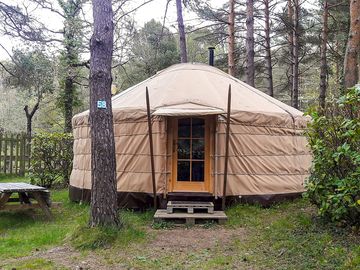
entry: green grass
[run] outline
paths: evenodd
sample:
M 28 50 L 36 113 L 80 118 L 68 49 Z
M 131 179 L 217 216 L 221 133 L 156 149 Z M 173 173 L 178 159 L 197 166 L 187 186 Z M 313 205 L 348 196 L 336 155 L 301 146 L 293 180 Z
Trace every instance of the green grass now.
M 144 213 L 134 213 L 130 211 L 122 211 L 120 214 L 123 225 L 121 230 L 108 228 L 88 228 L 87 224 L 89 217 L 89 206 L 85 204 L 81 205 L 75 203 L 71 203 L 68 198 L 68 190 L 63 189 L 61 190 L 51 190 L 51 197 L 53 202 L 62 202 L 61 207 L 51 209 L 54 216 L 54 221 L 48 221 L 41 210 L 19 211 L 6 211 L 0 212 L 0 262 L 5 259 L 21 257 L 29 255 L 35 251 L 44 250 L 48 248 L 66 243 L 68 243 L 79 249 L 94 249 L 111 245 L 115 245 L 121 247 L 126 246 L 133 242 L 142 242 L 146 237 L 146 233 L 144 227 L 151 224 L 153 212 L 149 211 Z M 12 177 L 0 175 L 0 182 L 29 182 L 29 179 L 25 177 Z M 35 269 L 43 269 L 40 266 Z
M 30 179 L 26 177 L 23 177 L 15 175 L 7 175 L 0 173 L 0 183 L 3 182 L 30 182 Z
M 88 216 L 88 206 L 69 203 L 67 190 L 55 190 L 51 192 L 52 201 L 62 203 L 62 207 L 52 209 L 54 216 L 54 221 L 47 221 L 45 216 L 41 210 L 11 211 L 0 213 L 0 259 L 12 258 L 29 255 L 32 251 L 44 249 L 56 245 L 61 244 L 65 238 L 75 230 L 79 224 L 85 223 Z M 28 178 L 8 178 L 2 177 L 0 182 L 29 182 Z
M 35 258 L 37 259 L 29 259 L 18 262 L 15 263 L 10 266 L 6 266 L 0 269 L 9 270 L 15 269 L 18 270 L 30 270 L 35 269 L 48 270 L 55 269 L 59 270 L 66 269 L 66 268 L 55 266 L 53 262 L 52 261 L 39 258 Z
M 220 242 L 212 245 L 211 248 L 200 248 L 193 250 L 166 250 L 167 242 L 163 243 L 164 249 L 153 251 L 151 242 L 155 239 L 156 235 L 171 231 L 175 225 L 166 223 L 152 224 L 153 211 L 142 212 L 121 211 L 122 228 L 88 228 L 89 206 L 69 202 L 67 190 L 51 190 L 52 200 L 63 203 L 61 207 L 52 209 L 55 219 L 48 222 L 41 210 L 13 212 L 0 212 L 0 268 L 13 269 L 63 269 L 54 262 L 44 258 L 25 258 L 2 266 L 1 262 L 29 255 L 34 251 L 47 249 L 64 244 L 71 245 L 80 252 L 78 260 L 94 256 L 111 269 L 112 266 L 122 264 L 124 268 L 147 269 L 304 269 L 360 269 L 360 235 L 349 228 L 340 228 L 325 223 L 317 217 L 316 210 L 304 199 L 278 204 L 269 208 L 247 205 L 236 205 L 226 210 L 229 219 L 224 229 L 233 231 L 244 230 L 243 236 L 235 235 L 224 245 Z M 0 182 L 29 181 L 25 178 L 0 176 Z M 207 230 L 216 230 L 220 226 L 211 223 L 201 226 Z M 192 230 L 194 227 L 183 227 L 184 230 Z
M 316 212 L 309 205 L 306 200 L 302 199 L 295 202 L 289 202 L 274 206 L 268 209 L 252 206 L 236 206 L 228 210 L 228 213 L 230 221 L 228 226 L 234 227 L 238 224 L 248 229 L 249 237 L 244 241 L 235 243 L 236 248 L 240 254 L 246 254 L 245 258 L 248 266 L 252 266 L 255 261 L 258 268 L 263 269 L 360 269 L 360 239 L 359 235 L 347 228 L 338 228 L 330 224 L 325 224 L 315 216 Z
M 114 246 L 121 248 L 129 246 L 132 242 L 139 243 L 146 239 L 146 235 L 145 226 L 150 226 L 154 212 L 149 211 L 142 213 L 135 213 L 131 211 L 124 210 L 120 212 L 121 228 L 111 227 L 90 228 L 85 225 L 80 226 L 75 230 L 71 236 L 70 242 L 75 248 L 84 250 L 91 249 L 115 247 Z

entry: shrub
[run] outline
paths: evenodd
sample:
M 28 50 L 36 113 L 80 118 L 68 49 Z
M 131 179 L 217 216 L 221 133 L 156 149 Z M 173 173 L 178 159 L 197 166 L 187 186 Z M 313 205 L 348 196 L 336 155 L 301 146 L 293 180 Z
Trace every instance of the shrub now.
M 55 184 L 63 186 L 68 183 L 72 167 L 73 148 L 72 150 L 73 142 L 73 138 L 71 134 L 65 133 L 48 133 L 42 132 L 35 135 L 32 141 L 31 163 L 30 174 L 31 183 L 43 186 L 49 188 Z
M 313 162 L 312 173 L 307 184 L 307 195 L 313 203 L 318 206 L 320 215 L 340 224 L 360 225 L 360 85 L 350 90 L 344 95 L 334 102 L 323 112 L 311 112 L 313 120 L 309 125 L 307 134 L 309 143 L 313 153 Z

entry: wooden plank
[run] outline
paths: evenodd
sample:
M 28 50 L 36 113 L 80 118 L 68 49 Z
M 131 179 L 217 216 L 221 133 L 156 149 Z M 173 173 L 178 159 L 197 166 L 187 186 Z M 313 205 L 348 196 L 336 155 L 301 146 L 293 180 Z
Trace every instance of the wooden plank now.
M 15 154 L 15 174 L 18 175 L 19 173 L 19 163 L 18 165 L 19 161 L 19 134 L 16 135 L 16 140 L 15 149 L 16 147 Z
M 39 192 L 34 192 L 32 193 L 37 201 L 40 205 L 40 206 L 48 218 L 51 219 L 53 218 L 49 207 L 48 206 L 46 202 L 41 195 L 41 193 Z
M 26 183 L 18 182 L 20 183 L 0 183 L 0 192 L 4 193 L 13 192 L 19 192 L 38 191 L 47 191 L 47 189 L 46 188 Z
M 167 213 L 174 213 L 172 212 L 176 209 L 186 209 L 188 213 L 194 213 L 194 210 L 207 210 L 208 213 L 213 213 L 214 211 L 214 204 L 211 202 L 203 202 L 193 201 L 195 202 L 189 201 L 169 201 L 167 204 Z
M 4 207 L 5 203 L 6 204 L 12 193 L 5 193 L 7 194 L 2 194 L 1 198 L 0 199 L 0 209 Z
M 27 194 L 26 192 L 18 192 L 19 200 L 20 203 L 23 204 L 31 204 L 30 199 Z
M 195 218 L 191 217 L 189 217 L 184 220 L 186 220 L 186 224 L 191 225 L 195 225 Z
M 227 186 L 228 166 L 229 147 L 230 133 L 230 127 L 231 107 L 231 84 L 229 84 L 228 97 L 227 111 L 226 126 L 226 130 L 225 149 L 224 170 L 223 190 L 222 206 L 222 210 L 225 210 L 226 202 L 226 190 Z
M 213 202 L 209 202 L 193 201 L 169 201 L 167 204 L 167 206 L 171 206 L 175 207 L 179 206 L 190 207 L 212 207 L 214 206 Z
M 214 213 L 213 214 L 203 213 L 196 213 L 192 214 L 184 213 L 177 213 L 167 214 L 165 209 L 158 209 L 155 214 L 154 217 L 157 218 L 166 218 L 164 219 L 171 218 L 185 218 L 189 217 L 190 218 L 192 217 L 198 219 L 206 219 L 210 218 L 223 219 L 227 219 L 225 212 L 221 211 L 214 211 Z
M 2 144 L 3 140 L 3 136 L 4 135 L 0 134 L 0 172 L 2 168 L 1 163 L 2 165 L 2 148 L 3 142 Z
M 213 214 L 205 213 L 195 213 L 191 214 L 187 213 L 174 213 L 168 214 L 165 209 L 161 209 L 157 210 L 154 216 L 154 221 L 167 220 L 183 220 L 188 224 L 193 224 L 200 220 L 214 220 L 218 222 L 220 224 L 224 224 L 222 223 L 226 222 L 227 218 L 226 214 L 222 211 L 216 211 L 215 210 Z
M 13 158 L 14 152 L 13 154 L 14 142 L 14 137 L 12 133 L 10 136 L 10 151 L 9 166 L 9 173 L 12 174 L 13 172 Z
M 25 150 L 24 152 L 25 146 L 25 137 L 23 134 L 20 139 L 20 173 L 19 171 L 20 176 L 24 176 L 25 174 L 25 160 L 24 155 L 25 157 Z
M 5 175 L 6 173 L 6 169 L 7 165 L 6 167 L 7 163 L 6 165 L 7 161 L 6 163 L 7 159 L 7 135 L 5 135 L 4 146 L 4 164 L 3 171 Z
M 31 157 L 31 137 L 28 137 L 26 141 L 27 143 L 27 156 L 26 154 L 27 160 L 27 168 L 30 168 L 31 164 L 30 165 Z
M 152 180 L 154 207 L 156 210 L 157 208 L 157 204 L 156 185 L 155 173 L 154 156 L 153 146 L 152 127 L 151 119 L 150 106 L 149 95 L 148 91 L 148 87 L 146 85 L 146 100 L 147 112 L 148 132 L 149 137 L 150 153 L 151 170 Z

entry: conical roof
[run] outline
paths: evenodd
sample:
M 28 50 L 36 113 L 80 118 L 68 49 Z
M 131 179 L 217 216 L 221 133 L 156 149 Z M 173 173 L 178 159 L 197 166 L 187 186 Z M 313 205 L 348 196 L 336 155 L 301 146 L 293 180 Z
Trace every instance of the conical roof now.
M 151 107 L 153 114 L 158 115 L 181 115 L 214 114 L 225 113 L 227 109 L 227 96 L 229 85 L 231 85 L 232 96 L 231 109 L 232 113 L 241 112 L 248 112 L 266 114 L 286 114 L 295 117 L 303 115 L 302 112 L 279 101 L 218 69 L 208 65 L 202 64 L 187 63 L 183 64 L 177 64 L 161 71 L 144 81 L 114 96 L 112 100 L 113 109 L 146 109 L 146 87 L 148 87 Z

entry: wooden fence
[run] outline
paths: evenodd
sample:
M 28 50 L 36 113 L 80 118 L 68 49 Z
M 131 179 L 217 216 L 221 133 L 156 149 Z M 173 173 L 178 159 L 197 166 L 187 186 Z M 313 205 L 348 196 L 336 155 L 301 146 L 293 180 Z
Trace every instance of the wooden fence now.
M 12 174 L 19 175 L 23 176 L 30 166 L 30 154 L 31 150 L 29 138 L 23 134 L 0 134 L 0 174 Z

